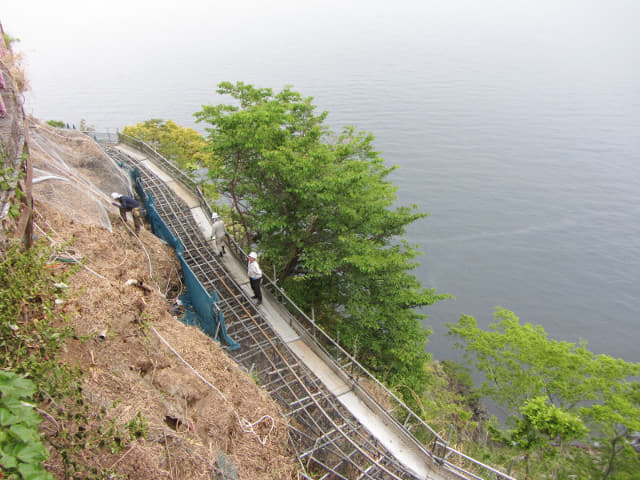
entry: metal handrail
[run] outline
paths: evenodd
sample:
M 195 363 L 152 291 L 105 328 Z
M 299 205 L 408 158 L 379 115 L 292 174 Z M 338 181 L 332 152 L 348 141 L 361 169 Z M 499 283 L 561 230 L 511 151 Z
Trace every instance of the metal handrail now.
M 323 353 L 331 359 L 338 368 L 343 368 L 332 353 L 320 342 L 318 342 L 317 334 L 347 360 L 346 364 L 351 366 L 351 372 L 344 371 L 348 378 L 358 383 L 361 377 L 365 377 L 384 390 L 386 394 L 394 400 L 397 404 L 405 409 L 409 416 L 414 418 L 428 430 L 437 442 L 448 443 L 418 416 L 400 399 L 374 376 L 349 353 L 309 317 L 269 276 L 263 272 L 263 276 L 267 281 L 262 285 L 270 290 L 278 297 L 285 300 L 292 309 L 300 315 L 300 317 L 293 316 L 288 309 L 290 325 L 294 322 L 306 332 L 310 333 Z M 228 236 L 227 240 L 233 253 L 237 258 L 246 259 L 248 255 L 232 236 Z M 368 397 L 383 411 L 396 422 L 395 417 L 389 415 L 387 411 L 367 389 L 363 388 Z M 359 370 L 360 375 L 352 373 L 354 365 Z M 430 451 L 426 450 L 422 444 L 418 442 L 428 454 L 433 455 Z M 403 425 L 401 428 L 410 434 Z M 307 324 L 311 330 L 303 324 Z
M 131 146 L 153 157 L 155 160 L 159 162 L 160 166 L 165 172 L 181 182 L 188 188 L 190 192 L 200 198 L 202 196 L 195 182 L 181 170 L 145 142 L 141 140 L 119 132 L 118 135 L 120 142 Z
M 115 144 L 119 142 L 119 131 L 113 132 L 109 132 L 108 130 L 105 132 L 97 132 L 93 130 L 80 130 L 80 132 L 84 134 L 93 138 L 96 142 L 108 144 Z
M 306 323 L 313 331 L 312 335 L 317 347 L 350 379 L 358 385 L 370 402 L 374 403 L 385 418 L 392 422 L 408 436 L 420 449 L 437 463 L 444 466 L 453 473 L 464 479 L 484 479 L 458 466 L 450 459 L 452 455 L 490 473 L 497 480 L 515 480 L 514 478 L 464 454 L 449 446 L 449 442 L 432 429 L 427 423 L 373 375 L 319 326 L 302 310 L 288 296 L 269 276 L 263 273 L 263 277 L 267 280 L 263 285 L 289 304 L 301 317 L 289 315 L 290 327 L 294 321 L 301 329 L 309 333 L 309 329 L 301 323 Z M 382 389 L 396 404 L 395 410 L 402 409 L 406 416 L 403 424 L 383 406 L 379 402 L 360 381 L 363 376 Z M 335 358 L 316 337 L 316 332 L 342 356 L 347 360 L 346 364 L 351 366 L 351 373 L 345 370 Z M 410 429 L 417 426 L 422 427 L 433 436 L 428 443 L 433 442 L 430 451 L 423 443 L 417 439 Z M 249 256 L 230 234 L 227 238 L 231 252 L 238 258 L 244 260 Z M 361 375 L 353 374 L 353 366 L 358 369 Z M 438 456 L 439 451 L 445 452 Z
M 118 132 L 118 137 L 121 142 L 136 148 L 149 155 L 158 162 L 165 172 L 181 182 L 191 193 L 195 195 L 199 202 L 201 207 L 205 210 L 210 218 L 213 211 L 206 201 L 204 194 L 198 184 L 152 147 L 145 142 L 141 140 L 122 133 Z
M 517 480 L 509 475 L 468 456 L 451 447 L 448 441 L 443 438 L 409 407 L 374 376 L 300 308 L 288 296 L 269 276 L 263 273 L 266 280 L 265 285 L 275 296 L 285 300 L 289 306 L 287 310 L 291 327 L 295 323 L 297 327 L 313 338 L 314 346 L 321 350 L 324 355 L 366 395 L 369 402 L 375 405 L 381 414 L 414 441 L 415 445 L 438 464 L 445 468 L 451 473 L 465 480 L 482 480 L 490 477 L 481 477 L 461 467 L 461 462 L 468 462 L 477 469 L 484 471 L 496 480 Z M 150 155 L 161 164 L 165 172 L 184 184 L 199 200 L 201 206 L 210 216 L 213 210 L 206 200 L 199 186 L 179 169 L 151 147 L 141 140 L 119 133 L 119 137 L 121 141 Z M 395 402 L 394 412 L 400 410 L 405 414 L 403 423 L 388 411 L 360 382 L 360 378 L 366 378 L 384 391 L 387 396 Z M 232 252 L 238 259 L 246 260 L 247 254 L 231 235 L 227 234 L 227 241 Z M 429 449 L 410 431 L 417 427 L 431 435 L 429 442 L 433 446 Z M 334 355 L 317 339 L 317 335 L 340 356 L 347 360 L 346 365 L 350 366 L 351 372 L 347 371 Z M 295 316 L 291 314 L 291 309 L 299 315 Z M 354 367 L 360 374 L 353 374 Z M 457 462 L 451 461 L 457 458 Z

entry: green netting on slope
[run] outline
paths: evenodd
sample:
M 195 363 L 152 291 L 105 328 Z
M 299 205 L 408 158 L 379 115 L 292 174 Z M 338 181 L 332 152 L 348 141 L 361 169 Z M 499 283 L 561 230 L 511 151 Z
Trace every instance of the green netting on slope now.
M 182 275 L 188 290 L 179 298 L 186 308 L 185 314 L 180 320 L 189 325 L 196 325 L 206 334 L 218 341 L 224 341 L 231 350 L 239 349 L 240 345 L 231 339 L 227 332 L 223 314 L 219 307 L 219 297 L 215 289 L 209 294 L 183 258 L 184 248 L 181 241 L 172 233 L 158 213 L 151 194 L 146 194 L 141 182 L 139 169 L 135 168 L 131 173 L 136 192 L 144 203 L 146 217 L 151 226 L 153 233 L 174 248 L 177 257 L 181 265 Z

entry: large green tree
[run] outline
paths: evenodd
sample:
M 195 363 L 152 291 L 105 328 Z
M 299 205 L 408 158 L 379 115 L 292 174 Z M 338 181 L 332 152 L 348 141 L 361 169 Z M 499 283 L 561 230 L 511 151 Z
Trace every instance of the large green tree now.
M 516 427 L 510 434 L 513 440 L 528 450 L 538 448 L 539 455 L 550 446 L 566 447 L 566 441 L 583 436 L 580 423 L 588 428 L 587 439 L 591 445 L 598 445 L 595 455 L 584 455 L 583 449 L 573 449 L 571 455 L 566 456 L 565 463 L 575 473 L 580 466 L 588 469 L 590 478 L 607 478 L 626 479 L 629 471 L 640 472 L 640 461 L 628 442 L 628 435 L 640 431 L 640 385 L 637 381 L 640 365 L 605 355 L 596 355 L 588 350 L 585 343 L 577 344 L 549 339 L 541 326 L 521 325 L 518 318 L 508 310 L 497 308 L 494 322 L 487 331 L 480 329 L 473 317 L 465 315 L 454 325 L 450 325 L 450 334 L 458 340 L 457 345 L 465 350 L 465 358 L 485 376 L 479 391 L 507 409 L 509 424 Z M 545 437 L 547 441 L 542 449 L 540 441 Z
M 413 206 L 394 207 L 396 188 L 386 179 L 394 167 L 387 167 L 373 147 L 373 136 L 348 127 L 335 134 L 323 123 L 328 113 L 316 113 L 312 101 L 287 87 L 278 92 L 245 84 L 224 82 L 219 85 L 218 93 L 232 97 L 231 103 L 205 106 L 196 115 L 197 121 L 206 122 L 211 153 L 222 161 L 221 168 L 211 170 L 211 175 L 218 183 L 220 192 L 228 197 L 247 236 L 245 243 L 251 247 L 256 238 L 265 264 L 275 267 L 279 281 L 301 306 L 314 309 L 317 320 L 334 334 L 370 368 L 394 384 L 403 383 L 416 390 L 424 387 L 426 376 L 424 365 L 427 356 L 424 349 L 428 334 L 420 325 L 415 308 L 430 304 L 442 297 L 433 290 L 422 288 L 416 278 L 408 273 L 415 265 L 416 250 L 401 238 L 407 225 L 426 216 Z

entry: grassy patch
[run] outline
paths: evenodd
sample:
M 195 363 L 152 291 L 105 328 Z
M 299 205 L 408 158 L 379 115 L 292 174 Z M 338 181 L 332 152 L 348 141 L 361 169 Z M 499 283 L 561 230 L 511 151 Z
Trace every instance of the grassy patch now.
M 91 462 L 91 456 L 101 452 L 108 454 L 120 453 L 131 441 L 147 436 L 147 421 L 140 413 L 126 424 L 119 424 L 112 412 L 117 409 L 98 408 L 86 401 L 81 388 L 83 371 L 60 361 L 60 354 L 67 339 L 75 336 L 62 310 L 56 307 L 56 300 L 65 298 L 64 280 L 78 267 L 71 267 L 64 272 L 47 268 L 57 257 L 57 251 L 39 244 L 26 251 L 17 242 L 1 253 L 0 274 L 0 344 L 3 354 L 0 358 L 0 419 L 2 423 L 0 464 L 3 472 L 17 479 L 53 478 L 41 466 L 51 452 L 62 466 L 66 478 L 103 479 L 109 476 Z

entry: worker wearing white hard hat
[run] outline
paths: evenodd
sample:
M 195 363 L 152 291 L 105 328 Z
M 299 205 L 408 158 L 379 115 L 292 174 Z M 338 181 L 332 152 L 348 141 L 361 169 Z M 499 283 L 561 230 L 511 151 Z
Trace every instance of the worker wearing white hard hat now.
M 211 217 L 212 219 L 212 235 L 211 239 L 215 248 L 216 253 L 221 259 L 226 252 L 225 250 L 224 241 L 226 237 L 225 229 L 224 224 L 217 212 L 213 212 Z
M 252 298 L 257 300 L 257 305 L 261 305 L 262 301 L 262 296 L 260 284 L 261 284 L 262 272 L 259 265 L 257 261 L 257 256 L 256 252 L 252 251 L 248 256 L 248 275 L 250 280 L 250 284 L 254 294 Z
M 139 208 L 140 204 L 135 198 L 123 195 L 117 192 L 111 193 L 111 198 L 114 200 L 113 205 L 119 208 L 120 216 L 124 223 L 126 224 L 127 220 L 127 212 L 131 212 L 134 224 L 135 233 L 138 234 L 143 224 Z

